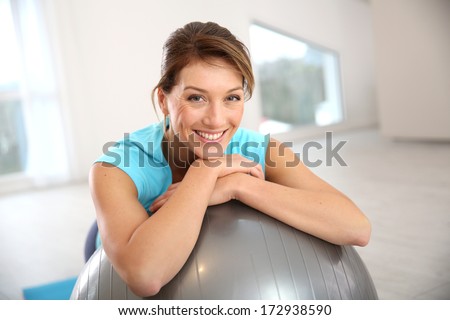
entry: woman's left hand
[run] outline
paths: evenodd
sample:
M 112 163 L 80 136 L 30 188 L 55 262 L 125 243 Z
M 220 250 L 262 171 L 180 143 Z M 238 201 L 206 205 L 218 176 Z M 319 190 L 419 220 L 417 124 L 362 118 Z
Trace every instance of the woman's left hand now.
M 217 179 L 214 189 L 210 197 L 208 206 L 217 205 L 236 199 L 236 193 L 237 188 L 241 186 L 242 184 L 241 178 L 247 176 L 247 174 L 241 173 L 234 173 Z

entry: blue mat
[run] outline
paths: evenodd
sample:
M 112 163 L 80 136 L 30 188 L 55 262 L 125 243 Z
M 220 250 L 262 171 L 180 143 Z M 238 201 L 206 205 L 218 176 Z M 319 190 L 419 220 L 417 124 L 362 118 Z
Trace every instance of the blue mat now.
M 25 300 L 68 300 L 76 283 L 77 277 L 73 277 L 65 280 L 53 282 L 48 284 L 23 289 L 23 295 Z

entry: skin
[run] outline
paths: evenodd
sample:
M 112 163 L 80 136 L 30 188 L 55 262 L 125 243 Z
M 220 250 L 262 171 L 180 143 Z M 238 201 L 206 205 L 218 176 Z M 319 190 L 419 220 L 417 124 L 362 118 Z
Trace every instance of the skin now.
M 163 151 L 172 170 L 173 182 L 167 192 L 157 198 L 150 208 L 154 214 L 150 217 L 137 199 L 137 190 L 131 179 L 121 170 L 110 165 L 98 163 L 93 166 L 90 173 L 90 184 L 104 248 L 115 268 L 133 292 L 141 296 L 150 296 L 155 294 L 178 273 L 188 258 L 197 240 L 205 212 L 207 207 L 236 199 L 296 228 L 333 243 L 363 246 L 369 241 L 371 229 L 369 221 L 350 199 L 315 175 L 300 162 L 294 167 L 285 165 L 293 162 L 295 155 L 290 149 L 281 147 L 280 143 L 274 140 L 266 156 L 266 173 L 265 177 L 260 166 L 239 155 L 224 156 L 222 152 L 238 128 L 242 118 L 244 105 L 244 92 L 242 86 L 242 75 L 224 61 L 215 59 L 207 62 L 195 61 L 186 66 L 177 77 L 177 85 L 168 93 L 158 90 L 158 98 L 162 112 L 170 118 L 170 127 L 163 141 Z

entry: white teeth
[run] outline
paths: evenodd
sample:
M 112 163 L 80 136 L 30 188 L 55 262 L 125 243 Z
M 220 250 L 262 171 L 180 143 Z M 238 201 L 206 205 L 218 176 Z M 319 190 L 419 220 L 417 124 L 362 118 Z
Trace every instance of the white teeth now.
M 222 136 L 224 132 L 212 134 L 206 133 L 200 131 L 196 131 L 200 136 L 208 140 L 214 141 L 215 140 L 216 140 Z

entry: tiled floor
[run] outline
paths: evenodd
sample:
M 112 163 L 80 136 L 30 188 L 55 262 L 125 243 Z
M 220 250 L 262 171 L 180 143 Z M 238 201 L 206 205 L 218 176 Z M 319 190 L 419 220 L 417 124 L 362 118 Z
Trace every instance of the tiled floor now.
M 353 199 L 369 217 L 373 226 L 372 240 L 367 247 L 357 249 L 371 273 L 381 299 L 450 299 L 450 143 L 394 142 L 383 138 L 374 130 L 364 130 L 333 136 L 332 147 L 343 141 L 348 141 L 338 152 L 348 166 L 341 166 L 334 159 L 331 166 L 326 166 L 326 138 L 316 140 L 325 147 L 317 152 L 310 148 L 309 160 L 323 159 L 323 165 L 312 169 Z M 0 299 L 21 299 L 22 288 L 61 279 L 78 274 L 83 265 L 83 245 L 88 230 L 95 216 L 87 185 L 79 184 L 44 190 L 13 194 L 0 197 Z M 297 152 L 301 152 L 305 141 L 298 141 L 294 145 Z

